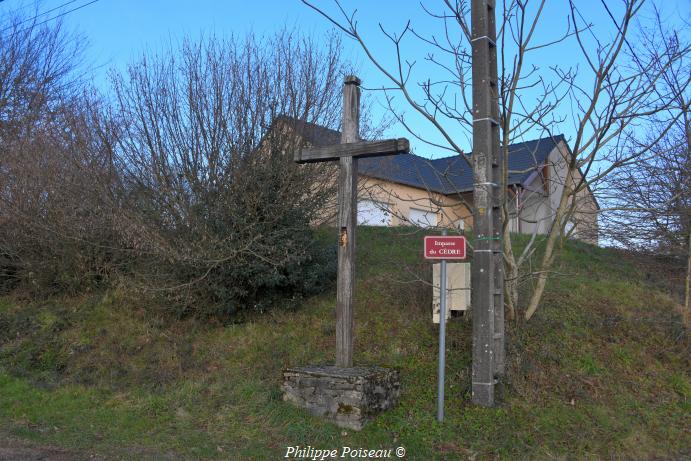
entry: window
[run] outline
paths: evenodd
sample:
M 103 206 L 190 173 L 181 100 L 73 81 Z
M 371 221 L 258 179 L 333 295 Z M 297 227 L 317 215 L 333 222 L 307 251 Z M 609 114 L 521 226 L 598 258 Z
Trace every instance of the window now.
M 372 200 L 359 200 L 358 204 L 357 221 L 358 225 L 381 226 L 387 226 L 391 225 L 391 213 L 388 204 Z
M 421 227 L 433 227 L 437 225 L 437 214 L 431 211 L 420 210 L 420 209 L 411 208 L 409 214 L 409 219 L 410 224 Z

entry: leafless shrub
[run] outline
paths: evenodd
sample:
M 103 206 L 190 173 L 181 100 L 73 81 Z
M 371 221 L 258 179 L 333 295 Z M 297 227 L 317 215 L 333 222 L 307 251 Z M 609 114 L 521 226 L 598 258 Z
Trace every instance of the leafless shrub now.
M 99 98 L 74 78 L 81 43 L 62 33 L 58 24 L 31 28 L 18 19 L 0 43 L 0 222 L 0 283 L 4 289 L 23 287 L 42 295 L 65 290 L 77 291 L 122 280 L 162 299 L 178 314 L 225 315 L 249 308 L 261 309 L 275 302 L 289 303 L 302 293 L 322 288 L 333 272 L 331 252 L 315 240 L 310 224 L 319 220 L 323 202 L 333 195 L 332 167 L 324 166 L 296 167 L 291 153 L 303 139 L 283 121 L 315 122 L 334 129 L 339 119 L 341 81 L 345 71 L 338 40 L 329 37 L 326 49 L 287 30 L 267 39 L 204 39 L 198 42 L 187 41 L 161 55 L 144 56 L 123 74 L 112 74 L 113 98 Z
M 292 152 L 302 139 L 282 124 L 281 120 L 299 120 L 334 127 L 339 116 L 341 79 L 344 72 L 337 40 L 323 52 L 314 42 L 284 31 L 269 39 L 225 40 L 213 37 L 194 43 L 189 41 L 161 56 L 145 56 L 123 75 L 114 75 L 115 104 L 111 114 L 115 133 L 111 154 L 121 179 L 120 194 L 124 205 L 115 225 L 138 260 L 133 270 L 144 291 L 162 294 L 184 313 L 232 313 L 248 307 L 262 309 L 272 297 L 284 299 L 287 294 L 318 289 L 325 281 L 329 258 L 314 242 L 309 224 L 318 219 L 322 204 L 333 194 L 330 166 L 299 167 L 294 164 Z
M 82 87 L 77 75 L 83 43 L 78 37 L 67 34 L 59 23 L 40 25 L 20 17 L 8 17 L 0 34 L 0 289 L 8 289 L 23 281 L 28 288 L 67 289 L 82 286 L 86 278 L 92 278 L 98 270 L 94 264 L 101 250 L 83 245 L 89 235 L 96 234 L 102 229 L 101 218 L 95 219 L 93 187 L 101 172 L 91 150 L 84 149 L 85 119 L 80 108 L 85 98 L 80 93 Z

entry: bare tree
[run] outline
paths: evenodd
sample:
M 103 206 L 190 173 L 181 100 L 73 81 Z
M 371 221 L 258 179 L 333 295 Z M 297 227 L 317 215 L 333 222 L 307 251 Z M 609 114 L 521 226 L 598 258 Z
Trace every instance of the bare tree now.
M 596 35 L 593 24 L 584 20 L 575 2 L 564 1 L 565 20 L 560 30 L 550 21 L 551 38 L 538 41 L 538 29 L 546 27 L 543 14 L 546 1 L 506 0 L 497 9 L 497 45 L 499 49 L 499 79 L 497 92 L 500 108 L 501 146 L 505 167 L 510 155 L 509 146 L 530 136 L 555 138 L 569 127 L 575 134 L 568 144 L 560 146 L 563 155 L 557 162 L 562 173 L 556 177 L 544 178 L 556 186 L 546 239 L 533 237 L 519 256 L 513 253 L 510 219 L 522 211 L 514 207 L 507 176 L 513 172 L 506 168 L 502 187 L 503 241 L 505 261 L 505 296 L 509 317 L 514 317 L 518 301 L 519 283 L 532 283 L 532 290 L 524 315 L 528 320 L 537 309 L 559 248 L 558 242 L 574 232 L 573 219 L 582 212 L 579 207 L 588 189 L 597 191 L 597 185 L 611 172 L 629 165 L 646 152 L 650 144 L 625 152 L 618 148 L 618 140 L 642 120 L 664 111 L 671 102 L 670 95 L 653 91 L 663 74 L 687 49 L 665 50 L 658 55 L 630 59 L 628 39 L 637 33 L 643 0 L 625 0 L 615 9 L 602 2 L 602 23 Z M 443 1 L 438 8 L 422 5 L 424 12 L 439 21 L 439 32 L 426 35 L 416 30 L 410 21 L 397 33 L 379 27 L 392 46 L 395 64 L 389 67 L 372 50 L 358 28 L 357 18 L 335 0 L 336 11 L 331 13 L 309 1 L 302 1 L 324 16 L 349 37 L 357 41 L 373 64 L 391 83 L 384 89 L 391 109 L 412 136 L 438 149 L 456 154 L 469 162 L 463 147 L 472 132 L 471 75 L 469 1 Z M 443 142 L 428 140 L 397 111 L 394 100 L 397 96 L 437 130 Z M 405 55 L 406 40 L 421 40 L 430 50 L 425 59 L 439 71 L 433 76 L 416 74 L 415 61 Z M 546 64 L 539 58 L 546 49 L 571 44 L 578 50 L 584 65 L 579 68 L 572 61 Z M 534 271 L 526 267 L 540 243 L 543 250 Z M 596 219 L 597 208 L 591 210 L 592 220 Z
M 113 93 L 106 98 L 96 95 L 75 77 L 81 43 L 60 32 L 59 23 L 33 27 L 18 17 L 0 43 L 0 281 L 5 289 L 21 285 L 41 295 L 56 291 L 78 290 L 124 278 L 151 294 L 163 296 L 177 314 L 226 315 L 244 309 L 261 309 L 279 299 L 285 302 L 322 287 L 336 267 L 329 249 L 314 239 L 311 224 L 322 220 L 323 203 L 334 194 L 331 168 L 327 166 L 297 167 L 291 152 L 304 141 L 300 128 L 318 125 L 336 128 L 340 118 L 341 80 L 346 71 L 338 38 L 328 37 L 326 46 L 286 30 L 268 38 L 188 41 L 157 56 L 144 56 L 124 73 L 112 75 Z
M 128 247 L 141 257 L 136 272 L 145 289 L 164 293 L 186 312 L 229 314 L 247 307 L 261 307 L 273 294 L 284 293 L 322 283 L 328 274 L 326 256 L 315 246 L 309 224 L 319 220 L 323 204 L 333 193 L 332 168 L 316 165 L 304 169 L 294 164 L 292 150 L 303 141 L 296 126 L 315 123 L 334 128 L 339 120 L 341 79 L 345 71 L 337 38 L 324 50 L 312 39 L 305 39 L 285 30 L 268 39 L 223 39 L 212 37 L 197 42 L 185 41 L 179 50 L 172 48 L 160 56 L 145 56 L 122 74 L 113 75 L 115 102 L 110 117 L 113 128 L 112 156 L 122 184 L 119 192 L 123 205 L 117 224 Z
M 689 326 L 689 295 L 691 274 L 691 122 L 689 115 L 691 71 L 687 57 L 681 53 L 683 57 L 665 69 L 654 91 L 671 96 L 673 102 L 667 109 L 666 117 L 656 117 L 647 125 L 632 133 L 626 144 L 626 149 L 638 149 L 642 146 L 652 146 L 629 168 L 619 169 L 607 178 L 607 207 L 603 217 L 606 238 L 626 247 L 670 258 L 686 266 L 684 305 L 684 325 Z M 657 63 L 664 62 L 659 57 L 662 52 L 678 53 L 688 46 L 678 34 L 665 28 L 660 12 L 656 10 L 654 24 L 642 38 L 640 48 L 630 52 L 636 53 L 635 60 L 639 55 L 657 57 Z
M 0 36 L 0 278 L 3 285 L 14 285 L 21 276 L 30 281 L 29 285 L 38 284 L 39 274 L 53 274 L 45 278 L 49 285 L 72 283 L 61 274 L 62 264 L 80 264 L 57 238 L 67 234 L 83 236 L 83 229 L 77 229 L 73 213 L 84 213 L 86 205 L 85 200 L 75 201 L 81 207 L 61 208 L 65 189 L 74 188 L 74 197 L 81 197 L 86 189 L 81 179 L 95 180 L 96 175 L 90 174 L 78 178 L 79 172 L 90 160 L 79 156 L 83 152 L 75 148 L 80 141 L 78 133 L 74 130 L 78 112 L 81 87 L 79 76 L 80 58 L 84 45 L 80 38 L 65 32 L 60 22 L 37 24 L 36 20 L 19 16 L 5 16 Z

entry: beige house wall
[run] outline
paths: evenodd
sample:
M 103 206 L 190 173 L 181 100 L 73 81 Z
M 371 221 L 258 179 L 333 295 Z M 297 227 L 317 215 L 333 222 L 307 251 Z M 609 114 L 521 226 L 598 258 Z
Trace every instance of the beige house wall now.
M 429 223 L 438 226 L 454 226 L 462 229 L 472 226 L 472 216 L 468 207 L 459 200 L 434 192 L 384 180 L 363 176 L 360 180 L 359 200 L 371 200 L 385 205 L 392 215 L 391 225 L 395 226 L 404 225 L 410 225 L 410 214 L 412 209 L 433 213 L 437 221 Z
M 573 236 L 578 239 L 596 245 L 598 244 L 598 228 L 597 217 L 599 210 L 597 205 L 591 193 L 586 188 L 577 193 L 577 199 L 576 210 L 572 218 L 575 225 Z
M 547 159 L 547 166 L 535 174 L 520 188 L 518 198 L 514 193 L 509 194 L 509 210 L 511 218 L 510 227 L 512 232 L 527 234 L 535 233 L 544 235 L 549 232 L 554 221 L 564 187 L 568 170 L 568 158 L 570 154 L 567 146 L 563 142 L 550 153 Z M 597 245 L 598 230 L 597 217 L 598 209 L 595 199 L 586 186 L 576 194 L 575 209 L 573 214 L 567 221 L 567 230 L 571 229 L 568 236 Z M 575 187 L 581 181 L 582 175 L 577 171 L 572 179 L 571 187 Z
M 598 244 L 598 226 L 597 222 L 598 206 L 590 190 L 584 184 L 583 188 L 575 194 L 574 202 L 570 204 L 574 206 L 574 212 L 567 222 L 567 232 L 571 227 L 570 237 L 585 241 L 594 244 Z M 550 225 L 553 220 L 563 191 L 568 170 L 568 159 L 570 154 L 566 143 L 562 142 L 550 154 L 548 158 L 550 163 L 550 191 L 549 195 L 550 213 Z M 582 176 L 580 171 L 576 171 L 569 186 L 573 188 L 581 184 Z

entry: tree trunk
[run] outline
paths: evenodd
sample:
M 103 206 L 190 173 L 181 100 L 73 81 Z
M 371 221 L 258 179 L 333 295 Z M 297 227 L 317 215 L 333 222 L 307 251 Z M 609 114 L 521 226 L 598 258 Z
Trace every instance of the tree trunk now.
M 554 245 L 559 232 L 557 231 L 551 231 L 547 243 L 544 254 L 542 259 L 538 276 L 537 284 L 531 295 L 528 307 L 525 314 L 525 320 L 528 321 L 534 314 L 538 307 L 545 289 L 547 278 L 547 270 L 550 268 L 553 261 Z
M 557 239 L 561 234 L 562 225 L 562 221 L 566 213 L 568 201 L 573 184 L 573 168 L 570 164 L 565 179 L 559 205 L 556 211 L 554 219 L 550 231 L 544 253 L 540 263 L 537 284 L 531 295 L 525 315 L 526 322 L 532 317 L 537 309 L 543 295 L 547 280 L 547 273 L 551 267 L 554 260 L 555 252 L 555 246 Z
M 689 232 L 687 251 L 687 269 L 685 285 L 685 298 L 683 316 L 683 324 L 687 329 L 691 320 L 689 302 L 690 304 L 691 266 L 691 232 Z
M 689 303 L 690 303 L 691 267 L 691 223 L 688 222 L 688 214 L 687 217 L 687 229 L 689 234 L 687 244 L 687 269 L 685 285 L 685 293 L 684 312 L 682 313 L 683 319 L 683 325 L 688 328 L 690 320 Z M 691 152 L 691 124 L 688 117 L 689 107 L 688 103 L 684 103 L 682 107 L 685 127 L 686 143 L 686 154 L 688 159 L 689 152 Z
M 503 231 L 504 258 L 505 278 L 504 286 L 505 298 L 505 303 L 507 310 L 507 315 L 509 320 L 515 320 L 516 316 L 516 310 L 518 302 L 518 275 L 519 271 L 513 251 L 511 241 L 510 228 L 505 224 Z

